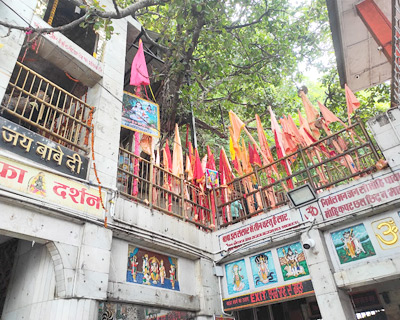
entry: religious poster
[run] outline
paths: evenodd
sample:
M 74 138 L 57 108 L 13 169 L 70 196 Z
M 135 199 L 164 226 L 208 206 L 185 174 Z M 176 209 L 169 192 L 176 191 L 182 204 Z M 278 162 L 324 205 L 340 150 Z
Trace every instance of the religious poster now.
M 226 278 L 228 291 L 229 295 L 244 291 L 249 289 L 249 283 L 244 259 L 230 263 L 225 266 Z
M 278 256 L 283 276 L 285 281 L 295 279 L 309 274 L 309 272 L 302 246 L 300 242 L 295 243 L 277 249 Z
M 161 254 L 149 251 L 129 244 L 128 249 L 127 278 L 127 282 L 141 284 L 180 291 L 179 285 L 177 269 L 178 268 L 177 259 Z
M 268 284 L 277 282 L 277 276 L 272 256 L 271 251 L 266 252 L 258 254 L 250 258 L 251 267 L 252 269 L 253 279 L 255 287 L 260 287 Z
M 353 226 L 331 233 L 332 240 L 335 247 L 336 252 L 339 258 L 341 264 L 347 263 L 363 259 L 372 256 L 376 254 L 373 246 L 371 242 L 368 234 L 363 223 L 357 225 Z
M 159 111 L 159 106 L 151 101 L 146 100 L 132 94 L 128 92 L 124 92 L 123 98 L 122 113 L 122 127 L 132 130 L 144 133 L 155 137 L 159 137 L 160 130 Z
M 209 189 L 215 188 L 219 187 L 219 184 L 218 171 L 206 168 L 205 176 L 206 178 L 206 188 Z
M 32 167 L 16 161 L 0 156 L 0 184 L 1 186 L 22 194 L 25 196 L 40 200 L 63 207 L 67 207 L 74 210 L 81 215 L 89 215 L 103 220 L 105 212 L 101 204 L 106 202 L 106 192 L 102 191 L 100 195 L 98 188 L 79 182 L 36 168 Z

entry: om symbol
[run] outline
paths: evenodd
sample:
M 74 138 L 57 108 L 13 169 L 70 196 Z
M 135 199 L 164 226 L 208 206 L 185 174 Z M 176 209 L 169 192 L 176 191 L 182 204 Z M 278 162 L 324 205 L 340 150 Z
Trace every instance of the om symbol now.
M 387 246 L 392 246 L 398 242 L 399 237 L 398 232 L 399 230 L 395 222 L 392 218 L 388 218 L 390 219 L 381 220 L 375 223 L 374 223 L 376 230 L 376 236 L 378 240 L 382 243 Z
M 306 208 L 307 213 L 308 213 L 312 216 L 317 216 L 319 214 L 319 210 L 315 207 L 314 206 L 310 206 Z

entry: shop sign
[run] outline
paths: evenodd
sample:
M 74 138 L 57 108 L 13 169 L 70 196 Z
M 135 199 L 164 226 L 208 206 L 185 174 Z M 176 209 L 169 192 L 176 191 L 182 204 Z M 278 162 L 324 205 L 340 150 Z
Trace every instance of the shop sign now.
M 322 210 L 324 218 L 329 219 L 350 214 L 366 208 L 386 203 L 394 200 L 400 198 L 400 172 L 392 172 L 350 188 L 345 191 L 339 192 L 334 195 L 325 196 L 319 199 L 319 203 Z
M 69 175 L 83 179 L 86 179 L 89 163 L 89 159 L 36 133 L 33 132 L 4 118 L 0 117 L 0 129 L 1 127 L 0 147 L 19 155 L 32 161 L 41 164 L 58 171 Z
M 61 206 L 70 208 L 85 214 L 102 219 L 104 216 L 104 210 L 101 205 L 101 201 L 98 189 L 79 182 L 74 181 L 43 170 L 31 167 L 18 162 L 13 161 L 7 158 L 0 156 L 0 185 L 1 187 L 16 191 L 30 197 Z M 102 191 L 102 198 L 105 200 L 106 193 Z
M 251 307 L 261 305 L 272 302 L 278 302 L 307 295 L 314 293 L 314 292 L 311 280 L 306 280 L 306 281 L 289 284 L 282 286 L 266 289 L 261 291 L 255 292 L 240 296 L 226 299 L 223 299 L 224 310 L 228 311 Z
M 298 226 L 302 221 L 299 211 L 293 210 L 289 210 L 259 220 L 241 228 L 223 234 L 219 236 L 220 247 L 225 248 L 232 249 L 244 244 L 249 241 L 267 235 L 271 235 L 278 232 Z

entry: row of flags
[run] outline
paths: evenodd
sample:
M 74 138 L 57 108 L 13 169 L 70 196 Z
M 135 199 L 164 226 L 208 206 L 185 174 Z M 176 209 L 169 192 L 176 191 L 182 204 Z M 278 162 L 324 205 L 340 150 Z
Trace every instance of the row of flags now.
M 275 143 L 276 151 L 276 160 L 273 155 L 270 148 L 259 115 L 255 115 L 258 143 L 248 131 L 245 124 L 233 111 L 229 111 L 230 127 L 230 139 L 229 150 L 231 158 L 230 162 L 223 147 L 220 149 L 218 170 L 212 150 L 207 145 L 207 153 L 201 159 L 198 152 L 188 140 L 188 130 L 186 134 L 186 144 L 187 152 L 183 152 L 178 126 L 176 123 L 175 127 L 172 156 L 168 140 L 162 150 L 163 168 L 170 173 L 165 179 L 163 188 L 171 192 L 166 194 L 166 206 L 170 212 L 172 207 L 172 191 L 177 194 L 182 192 L 179 180 L 173 177 L 182 177 L 186 175 L 186 179 L 196 187 L 189 190 L 186 184 L 184 194 L 186 199 L 199 204 L 199 207 L 193 206 L 184 209 L 195 210 L 194 219 L 202 223 L 206 219 L 212 220 L 212 226 L 215 226 L 215 196 L 220 197 L 221 203 L 228 203 L 231 196 L 235 191 L 227 187 L 236 175 L 245 177 L 242 182 L 246 191 L 250 193 L 258 188 L 248 174 L 253 173 L 253 165 L 264 166 L 271 164 L 267 169 L 267 179 L 269 184 L 281 179 L 281 173 L 290 178 L 292 174 L 291 165 L 295 159 L 285 157 L 301 148 L 305 148 L 317 142 L 321 136 L 321 127 L 327 136 L 332 134 L 329 125 L 337 121 L 346 128 L 351 125 L 351 116 L 361 104 L 346 84 L 345 90 L 348 118 L 348 126 L 326 107 L 318 101 L 319 111 L 312 105 L 304 91 L 298 91 L 303 104 L 306 118 L 298 111 L 299 127 L 295 122 L 291 115 L 283 115 L 278 121 L 271 107 L 269 109 L 271 124 L 271 133 Z M 139 95 L 141 86 L 145 86 L 150 84 L 147 68 L 145 60 L 142 41 L 140 39 L 138 51 L 132 62 L 130 84 L 136 86 Z M 329 157 L 342 153 L 346 147 L 338 141 L 333 141 L 333 151 L 323 144 L 307 150 L 306 155 L 312 164 L 316 158 L 321 163 L 322 155 Z M 210 203 L 205 195 L 206 170 L 218 171 L 219 186 L 222 186 L 218 195 L 214 192 L 210 192 Z M 139 142 L 139 133 L 135 132 L 135 154 L 139 156 L 139 144 L 146 153 L 153 154 L 151 150 L 151 137 L 145 136 Z M 355 162 L 349 154 L 338 159 L 340 164 L 350 169 L 353 174 L 359 170 L 358 158 Z M 247 207 L 260 207 L 262 201 L 256 197 L 249 197 Z M 274 207 L 277 202 L 276 196 L 269 190 L 265 194 L 270 206 Z M 224 223 L 230 220 L 230 205 L 222 208 Z M 322 183 L 328 181 L 322 168 L 318 166 L 317 173 Z M 286 190 L 294 188 L 292 179 L 288 178 L 281 186 Z M 246 145 L 241 137 L 242 131 L 246 134 L 249 141 Z M 138 193 L 138 181 L 134 180 L 133 193 Z M 205 212 L 201 207 L 208 208 L 211 213 L 211 217 L 205 217 Z M 138 175 L 138 157 L 134 165 L 134 174 Z M 155 163 L 159 165 L 161 152 L 157 152 Z M 157 190 L 153 189 L 153 202 L 157 201 Z M 350 137 L 354 140 L 353 133 L 350 128 Z M 278 170 L 279 163 L 285 172 Z M 232 170 L 231 163 L 236 172 Z

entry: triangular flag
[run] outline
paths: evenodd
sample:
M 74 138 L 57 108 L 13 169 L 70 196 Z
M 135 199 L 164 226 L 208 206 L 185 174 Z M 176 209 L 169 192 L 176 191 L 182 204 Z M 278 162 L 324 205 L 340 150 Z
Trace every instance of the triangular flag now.
M 326 125 L 328 125 L 333 122 L 339 122 L 345 126 L 346 128 L 346 126 L 336 115 L 331 112 L 328 108 L 318 101 L 318 105 L 323 117 L 325 121 Z
M 271 163 L 274 161 L 273 158 L 272 154 L 269 147 L 264 131 L 261 122 L 260 118 L 256 113 L 255 118 L 256 116 L 257 130 L 260 147 L 263 153 L 267 158 L 267 160 Z M 269 164 L 267 163 L 266 162 L 264 156 L 263 159 L 264 165 Z
M 197 149 L 195 149 L 195 160 L 194 167 L 193 178 L 196 183 L 202 183 L 204 180 L 204 171 L 203 171 L 201 162 Z
M 320 135 L 319 129 L 314 125 L 316 121 L 319 117 L 319 113 L 312 105 L 308 98 L 304 92 L 300 90 L 299 92 L 299 96 L 301 97 L 304 107 L 308 123 L 310 128 L 310 132 L 314 135 L 315 138 L 319 139 Z
M 183 165 L 183 155 L 181 143 L 181 139 L 180 138 L 178 124 L 175 124 L 175 135 L 173 151 L 172 169 L 172 173 L 177 176 L 180 177 L 183 173 L 184 172 Z
M 137 52 L 132 62 L 131 73 L 130 81 L 130 85 L 136 86 L 145 85 L 149 85 L 150 83 L 149 79 L 148 72 L 144 55 L 143 46 L 142 40 L 140 38 L 139 43 L 139 47 Z
M 234 143 L 238 141 L 240 137 L 241 129 L 246 126 L 245 125 L 232 110 L 229 111 L 229 115 L 232 131 L 232 138 Z
M 254 157 L 254 163 L 259 165 L 261 167 L 262 165 L 261 160 L 256 148 L 256 145 L 253 145 Z
M 349 124 L 351 124 L 350 118 L 352 113 L 357 109 L 359 108 L 360 104 L 360 103 L 348 86 L 345 83 L 345 92 L 347 108 Z

